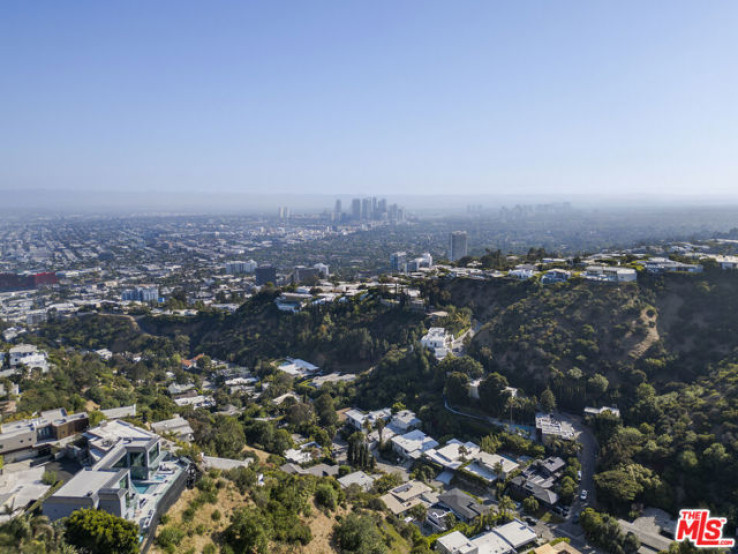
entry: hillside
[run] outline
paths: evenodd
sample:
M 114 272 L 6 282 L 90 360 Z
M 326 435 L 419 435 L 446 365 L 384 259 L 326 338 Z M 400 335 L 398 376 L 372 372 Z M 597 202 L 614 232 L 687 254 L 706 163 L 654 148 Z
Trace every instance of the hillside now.
M 191 353 L 205 352 L 214 357 L 236 362 L 253 367 L 258 360 L 278 358 L 288 355 L 307 359 L 326 370 L 362 371 L 381 358 L 393 344 L 406 344 L 416 338 L 425 315 L 397 304 L 391 305 L 384 303 L 380 294 L 376 292 L 324 306 L 314 306 L 295 314 L 280 312 L 274 303 L 276 292 L 263 292 L 250 299 L 233 315 L 200 316 L 191 322 L 182 318 L 149 318 L 141 324 L 149 332 L 170 337 L 189 336 Z

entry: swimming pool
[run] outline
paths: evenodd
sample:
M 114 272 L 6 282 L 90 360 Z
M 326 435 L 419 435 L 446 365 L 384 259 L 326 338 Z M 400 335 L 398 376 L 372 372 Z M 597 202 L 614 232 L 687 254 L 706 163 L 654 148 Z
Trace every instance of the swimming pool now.
M 145 483 L 137 484 L 134 483 L 134 487 L 138 494 L 146 494 L 151 491 L 150 490 L 156 486 L 156 484 Z

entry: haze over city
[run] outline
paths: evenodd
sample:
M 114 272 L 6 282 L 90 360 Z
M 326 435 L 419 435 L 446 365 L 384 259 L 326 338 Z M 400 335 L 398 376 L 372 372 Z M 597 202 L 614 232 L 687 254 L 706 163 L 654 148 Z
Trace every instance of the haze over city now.
M 224 3 L 216 7 L 195 2 L 99 3 L 4 2 L 0 7 L 0 55 L 3 102 L 0 108 L 0 184 L 9 204 L 96 208 L 147 205 L 147 197 L 159 207 L 232 207 L 234 197 L 246 210 L 253 195 L 351 195 L 363 193 L 409 196 L 440 195 L 577 199 L 640 198 L 713 204 L 732 200 L 737 186 L 738 75 L 734 65 L 738 42 L 738 5 L 734 2 L 504 3 L 500 2 Z

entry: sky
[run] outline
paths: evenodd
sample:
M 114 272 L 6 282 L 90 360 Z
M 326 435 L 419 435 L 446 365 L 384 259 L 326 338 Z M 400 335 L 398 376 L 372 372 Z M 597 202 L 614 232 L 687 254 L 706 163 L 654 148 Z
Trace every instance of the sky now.
M 349 194 L 430 195 L 461 194 L 631 195 L 720 197 L 738 195 L 738 2 L 662 0 L 574 1 L 294 0 L 251 2 L 5 0 L 0 6 L 0 189 L 8 191 L 79 191 L 172 194 Z

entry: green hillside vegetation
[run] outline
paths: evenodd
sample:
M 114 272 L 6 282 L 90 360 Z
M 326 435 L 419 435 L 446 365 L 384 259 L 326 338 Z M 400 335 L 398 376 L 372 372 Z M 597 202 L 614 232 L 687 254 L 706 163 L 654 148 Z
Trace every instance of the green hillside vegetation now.
M 614 286 L 577 280 L 551 287 L 528 282 L 526 296 L 518 298 L 520 283 L 484 283 L 447 283 L 448 301 L 471 307 L 485 306 L 474 314 L 488 316 L 471 345 L 471 354 L 483 364 L 486 376 L 495 374 L 529 394 L 540 395 L 549 388 L 559 408 L 577 413 L 586 405 L 618 405 L 623 415 L 622 421 L 601 415 L 594 423 L 601 447 L 597 477 L 598 499 L 613 512 L 626 514 L 634 501 L 659 506 L 675 512 L 679 506 L 706 505 L 736 522 L 738 515 L 738 443 L 736 429 L 738 414 L 738 282 L 734 274 L 709 269 L 701 275 L 642 276 L 637 284 Z M 459 375 L 446 386 L 458 387 Z
M 266 290 L 247 301 L 232 317 L 214 316 L 189 324 L 178 319 L 150 318 L 144 323 L 146 330 L 173 337 L 189 332 L 193 351 L 203 351 L 213 356 L 253 367 L 259 359 L 281 358 L 287 353 L 292 356 L 304 358 L 327 370 L 357 371 L 365 369 L 378 360 L 395 344 L 406 344 L 419 336 L 423 314 L 409 309 L 403 297 L 398 304 L 385 305 L 381 291 L 369 291 L 364 295 L 323 306 L 313 306 L 295 314 L 280 312 L 273 302 L 279 292 Z

